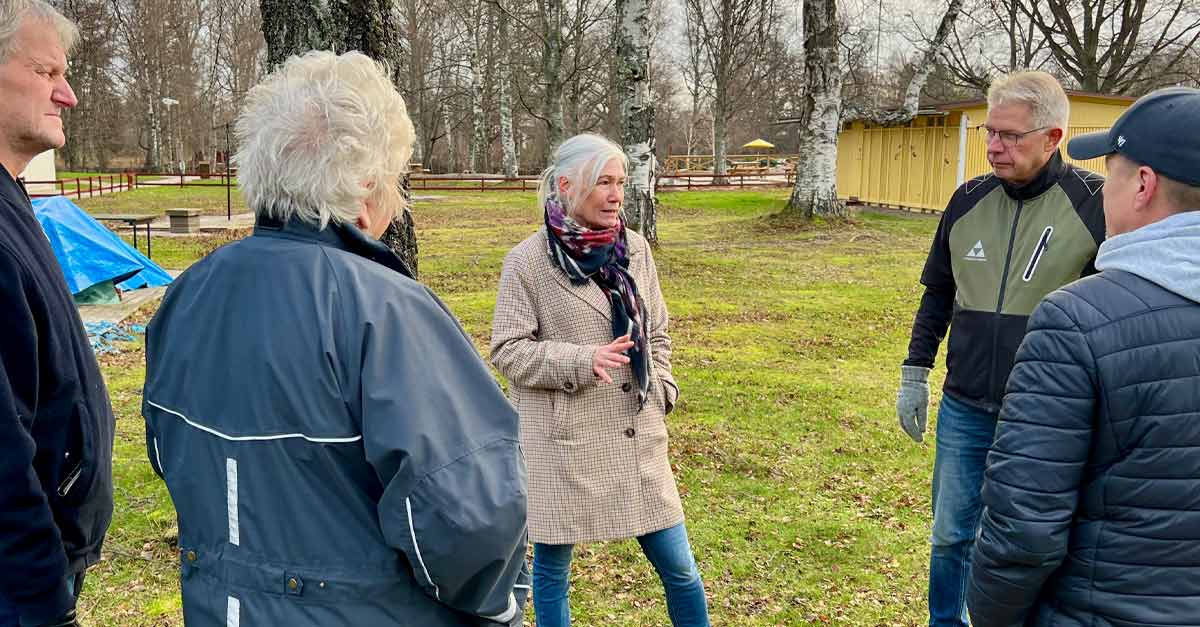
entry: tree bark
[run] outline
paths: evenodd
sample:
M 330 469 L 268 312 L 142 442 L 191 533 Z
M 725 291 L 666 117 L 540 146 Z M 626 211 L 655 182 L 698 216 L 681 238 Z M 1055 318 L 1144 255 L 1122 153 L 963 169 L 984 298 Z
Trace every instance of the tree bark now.
M 398 39 L 399 31 L 391 0 L 335 0 L 331 7 L 325 0 L 260 0 L 264 36 L 267 43 L 268 65 L 273 68 L 290 56 L 314 49 L 357 50 L 393 68 L 397 67 L 399 59 L 398 50 L 392 43 Z M 410 205 L 411 196 L 407 176 L 400 183 L 406 206 L 390 224 L 382 239 L 408 266 L 416 278 L 418 270 L 418 245 Z
M 471 103 L 472 117 L 472 131 L 468 164 L 468 172 L 478 173 L 488 169 L 484 153 L 487 148 L 487 126 L 484 108 L 484 87 L 483 83 L 484 63 L 482 41 L 485 36 L 483 28 L 490 28 L 490 21 L 485 27 L 484 20 L 485 10 L 481 1 L 475 0 L 470 8 L 473 25 L 472 32 L 468 34 L 471 48 L 469 59 Z
M 267 46 L 267 67 L 273 69 L 290 56 L 314 49 L 331 49 L 333 42 L 328 4 L 327 0 L 260 0 L 260 12 L 262 16 L 262 27 Z
M 649 6 L 647 0 L 616 0 L 618 30 L 617 55 L 622 139 L 630 168 L 625 191 L 625 210 L 629 226 L 640 232 L 652 244 L 657 244 L 655 178 L 656 167 L 654 122 L 655 110 L 650 94 L 649 63 L 650 38 L 649 33 Z
M 511 90 L 511 48 L 509 38 L 509 16 L 506 10 L 500 9 L 498 17 L 498 38 L 501 49 L 501 57 L 499 61 L 499 101 L 500 139 L 503 151 L 503 173 L 508 178 L 515 178 L 519 176 L 519 172 L 513 126 L 513 120 Z
M 564 45 L 562 32 L 564 11 L 563 0 L 539 0 L 542 24 L 543 50 L 541 71 L 544 88 L 542 108 L 542 117 L 546 120 L 547 132 L 544 160 L 548 164 L 552 152 L 564 138 L 564 118 L 562 96 L 563 89 L 562 62 Z
M 805 0 L 803 14 L 805 37 L 805 101 L 803 120 L 801 124 L 800 157 L 797 164 L 795 185 L 784 213 L 810 219 L 814 216 L 841 218 L 847 215 L 846 206 L 838 200 L 836 190 L 836 169 L 842 78 L 839 49 L 839 29 L 836 0 Z

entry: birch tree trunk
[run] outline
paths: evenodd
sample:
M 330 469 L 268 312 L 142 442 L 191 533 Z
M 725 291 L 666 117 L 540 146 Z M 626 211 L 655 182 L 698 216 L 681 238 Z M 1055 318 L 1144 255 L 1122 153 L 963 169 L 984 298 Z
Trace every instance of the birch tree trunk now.
M 471 5 L 472 19 L 474 27 L 468 36 L 471 46 L 469 62 L 472 118 L 472 131 L 468 164 L 468 172 L 477 173 L 487 169 L 483 153 L 486 149 L 487 139 L 486 120 L 483 101 L 484 95 L 483 79 L 484 63 L 482 46 L 483 28 L 490 28 L 490 23 L 485 27 L 483 23 L 484 9 L 481 1 Z
M 803 11 L 805 39 L 805 90 L 803 119 L 801 123 L 800 154 L 796 170 L 796 182 L 784 213 L 809 219 L 815 216 L 844 218 L 847 214 L 845 205 L 838 200 L 836 192 L 836 169 L 842 77 L 838 44 L 839 30 L 836 0 L 805 0 Z
M 647 0 L 616 0 L 618 34 L 617 41 L 617 73 L 623 148 L 629 160 L 629 170 L 625 191 L 625 209 L 628 225 L 641 233 L 652 244 L 657 243 L 655 177 L 656 168 L 654 122 L 655 109 L 650 96 L 649 63 L 649 5 Z
M 562 101 L 563 81 L 561 70 L 564 44 L 562 31 L 564 12 L 563 0 L 539 0 L 543 31 L 543 51 L 541 67 L 542 80 L 544 87 L 542 116 L 547 122 L 547 139 L 543 161 L 548 163 L 552 152 L 563 139 L 564 131 L 563 105 Z
M 268 67 L 274 67 L 290 56 L 315 49 L 356 50 L 396 68 L 400 60 L 398 48 L 393 44 L 398 40 L 399 30 L 392 2 L 388 0 L 339 0 L 332 8 L 326 0 L 260 0 L 263 33 L 267 43 Z M 400 184 L 406 206 L 389 225 L 381 240 L 405 262 L 415 278 L 418 272 L 418 246 L 411 209 L 409 183 L 406 175 Z
M 519 175 L 513 124 L 511 88 L 511 48 L 509 40 L 509 18 L 507 10 L 501 9 L 498 16 L 498 38 L 501 49 L 499 64 L 499 101 L 500 139 L 503 151 L 503 173 L 506 178 L 515 178 Z
M 478 55 L 473 55 L 471 74 L 471 96 L 472 118 L 472 130 L 467 171 L 471 173 L 478 173 L 485 169 L 485 159 L 483 154 L 486 143 L 486 123 L 483 105 L 483 91 L 481 75 L 475 63 L 478 59 Z

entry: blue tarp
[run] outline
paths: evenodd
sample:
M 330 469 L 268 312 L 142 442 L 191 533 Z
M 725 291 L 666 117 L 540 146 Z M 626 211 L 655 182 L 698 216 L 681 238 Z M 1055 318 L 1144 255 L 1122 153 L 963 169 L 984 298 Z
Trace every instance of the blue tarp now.
M 35 214 L 41 225 L 62 268 L 70 291 L 75 294 L 104 281 L 114 281 L 121 290 L 130 290 L 148 286 L 156 287 L 169 284 L 173 278 L 161 268 L 82 210 L 70 200 L 62 196 L 33 199 L 32 204 Z

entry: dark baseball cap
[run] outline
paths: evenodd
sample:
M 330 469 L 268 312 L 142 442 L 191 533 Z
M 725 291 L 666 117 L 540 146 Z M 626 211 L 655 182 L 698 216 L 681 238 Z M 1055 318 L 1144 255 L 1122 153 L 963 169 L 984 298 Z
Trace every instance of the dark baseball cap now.
M 1171 87 L 1157 90 L 1140 98 L 1121 115 L 1109 130 L 1077 136 L 1068 141 L 1067 152 L 1070 157 L 1077 160 L 1085 160 L 1116 153 L 1179 182 L 1200 187 L 1200 88 Z

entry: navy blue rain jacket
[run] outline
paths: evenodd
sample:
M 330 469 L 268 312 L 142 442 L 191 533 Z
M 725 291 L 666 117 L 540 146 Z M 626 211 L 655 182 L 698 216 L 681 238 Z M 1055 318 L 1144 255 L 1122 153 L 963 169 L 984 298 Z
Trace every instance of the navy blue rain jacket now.
M 178 277 L 148 329 L 144 411 L 149 459 L 169 488 L 178 516 L 184 618 L 189 627 L 256 625 L 352 625 L 425 627 L 520 624 L 529 581 L 526 566 L 526 472 L 518 444 L 518 417 L 455 319 L 429 290 L 409 278 L 399 258 L 355 228 L 332 225 L 322 230 L 295 220 L 286 224 L 261 220 L 252 236 L 219 249 Z

